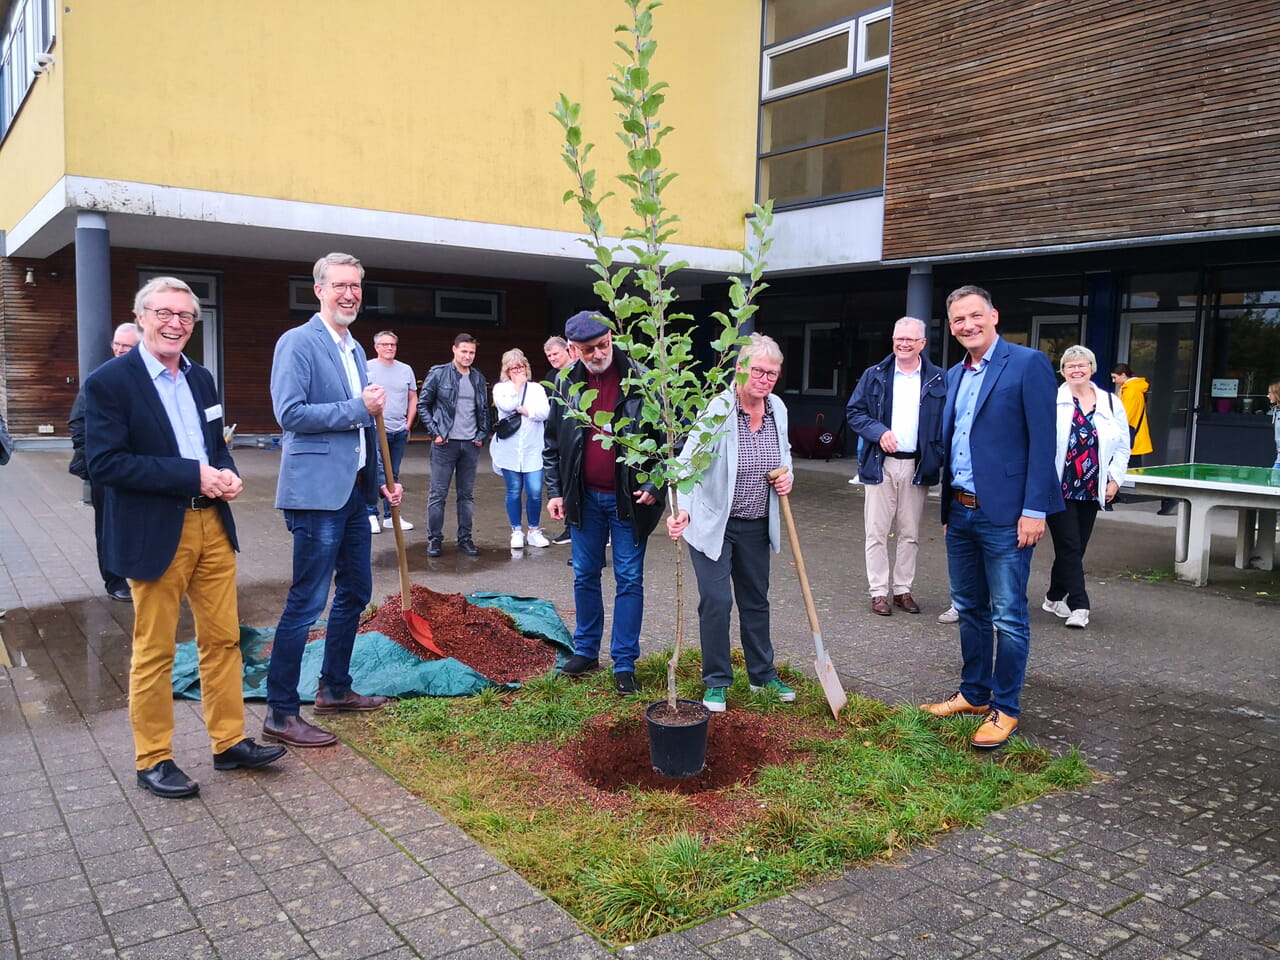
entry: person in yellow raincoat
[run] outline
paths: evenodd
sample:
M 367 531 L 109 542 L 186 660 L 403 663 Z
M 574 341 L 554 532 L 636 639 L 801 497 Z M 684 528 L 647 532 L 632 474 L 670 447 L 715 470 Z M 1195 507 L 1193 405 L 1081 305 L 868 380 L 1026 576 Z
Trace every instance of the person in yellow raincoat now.
M 1141 456 L 1153 452 L 1153 448 L 1147 416 L 1147 394 L 1150 388 L 1145 377 L 1135 376 L 1130 366 L 1124 362 L 1113 366 L 1111 377 L 1124 406 L 1129 427 L 1131 451 L 1130 466 L 1142 466 Z M 1164 499 L 1158 511 L 1158 515 L 1173 515 L 1177 510 L 1177 501 L 1173 499 Z M 1136 498 L 1116 496 L 1118 502 L 1135 502 Z

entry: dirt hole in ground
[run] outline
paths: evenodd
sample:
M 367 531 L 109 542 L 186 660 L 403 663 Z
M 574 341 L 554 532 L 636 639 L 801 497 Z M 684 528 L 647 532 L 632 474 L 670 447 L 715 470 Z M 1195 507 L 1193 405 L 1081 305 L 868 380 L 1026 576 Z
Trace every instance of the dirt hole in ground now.
M 712 715 L 709 722 L 706 766 L 700 774 L 689 778 L 673 779 L 658 774 L 651 766 L 647 733 L 643 717 L 598 717 L 581 736 L 561 749 L 561 760 L 569 772 L 597 789 L 610 793 L 622 792 L 632 788 L 669 790 L 685 794 L 695 794 L 718 790 L 749 780 L 764 766 L 790 763 L 804 752 L 787 745 L 795 742 L 789 731 L 779 730 L 779 715 L 733 711 Z

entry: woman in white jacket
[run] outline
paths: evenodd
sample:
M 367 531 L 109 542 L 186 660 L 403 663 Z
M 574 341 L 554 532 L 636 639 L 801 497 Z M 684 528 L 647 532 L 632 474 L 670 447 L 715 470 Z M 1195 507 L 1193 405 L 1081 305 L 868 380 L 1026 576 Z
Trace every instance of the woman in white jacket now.
M 490 453 L 494 471 L 503 477 L 506 487 L 506 508 L 512 529 L 510 544 L 511 550 L 522 550 L 525 546 L 546 547 L 551 543 L 540 530 L 542 499 L 544 425 L 551 409 L 544 388 L 530 377 L 530 366 L 526 356 L 519 348 L 503 353 L 500 381 L 493 386 L 493 400 L 500 419 L 517 412 L 521 416 L 519 431 L 504 439 L 495 434 L 491 442 Z M 521 520 L 522 493 L 528 524 L 527 538 Z
M 1099 509 L 1114 498 L 1125 475 L 1130 453 L 1128 422 L 1122 399 L 1095 386 L 1091 378 L 1097 369 L 1095 354 L 1085 346 L 1075 345 L 1064 350 L 1059 367 L 1065 381 L 1058 390 L 1056 411 L 1057 463 L 1066 509 L 1047 518 L 1055 553 L 1049 585 L 1042 608 L 1066 620 L 1066 627 L 1085 628 L 1089 623 L 1090 603 L 1085 584 L 1083 559 Z

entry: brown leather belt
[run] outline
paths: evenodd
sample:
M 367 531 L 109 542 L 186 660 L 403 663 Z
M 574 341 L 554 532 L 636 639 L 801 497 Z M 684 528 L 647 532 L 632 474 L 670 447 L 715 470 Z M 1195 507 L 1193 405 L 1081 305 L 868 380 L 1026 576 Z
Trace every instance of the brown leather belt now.
M 975 509 L 979 507 L 979 502 L 977 496 L 965 490 L 954 490 L 953 493 L 955 501 L 965 507 L 971 509 Z

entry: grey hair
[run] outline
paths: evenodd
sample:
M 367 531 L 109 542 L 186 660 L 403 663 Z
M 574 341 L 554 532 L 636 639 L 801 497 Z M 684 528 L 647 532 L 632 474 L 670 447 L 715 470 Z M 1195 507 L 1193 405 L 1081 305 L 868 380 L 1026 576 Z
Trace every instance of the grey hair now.
M 784 361 L 780 347 L 774 339 L 768 336 L 753 332 L 750 336 L 750 342 L 743 346 L 739 354 L 738 365 L 745 366 L 751 358 L 756 357 L 775 362 L 781 365 Z
M 125 322 L 117 326 L 113 332 L 113 339 L 117 337 L 122 333 L 131 333 L 141 339 L 142 333 L 141 328 L 135 322 Z
M 341 265 L 357 267 L 361 280 L 363 280 L 365 273 L 362 263 L 358 258 L 348 254 L 337 252 L 331 252 L 317 260 L 313 268 L 313 278 L 316 285 L 323 284 L 329 267 Z
M 928 328 L 924 321 L 914 317 L 908 316 L 904 316 L 896 321 L 894 328 L 895 335 L 899 329 L 907 324 L 913 324 L 918 326 L 920 330 L 921 339 L 927 339 Z
M 984 289 L 975 285 L 964 285 L 952 291 L 948 296 L 945 303 L 947 310 L 956 301 L 967 296 L 977 296 L 984 300 L 989 308 L 994 309 L 994 304 L 990 294 Z
M 384 330 L 377 333 L 374 338 L 375 345 L 380 338 L 390 337 L 398 344 L 398 335 L 390 330 Z
M 191 299 L 196 320 L 200 320 L 201 310 L 199 301 L 189 286 L 183 281 L 174 277 L 162 276 L 153 278 L 146 283 L 137 293 L 134 300 L 134 312 L 135 316 L 141 315 L 151 296 L 160 291 L 174 291 L 187 294 Z
M 1090 366 L 1090 374 L 1098 372 L 1096 357 L 1092 350 L 1082 345 L 1077 344 L 1066 348 L 1060 358 L 1059 371 L 1061 372 L 1069 361 L 1087 360 Z
M 554 346 L 568 351 L 568 343 L 562 336 L 551 336 L 544 342 L 543 347 L 544 352 Z

